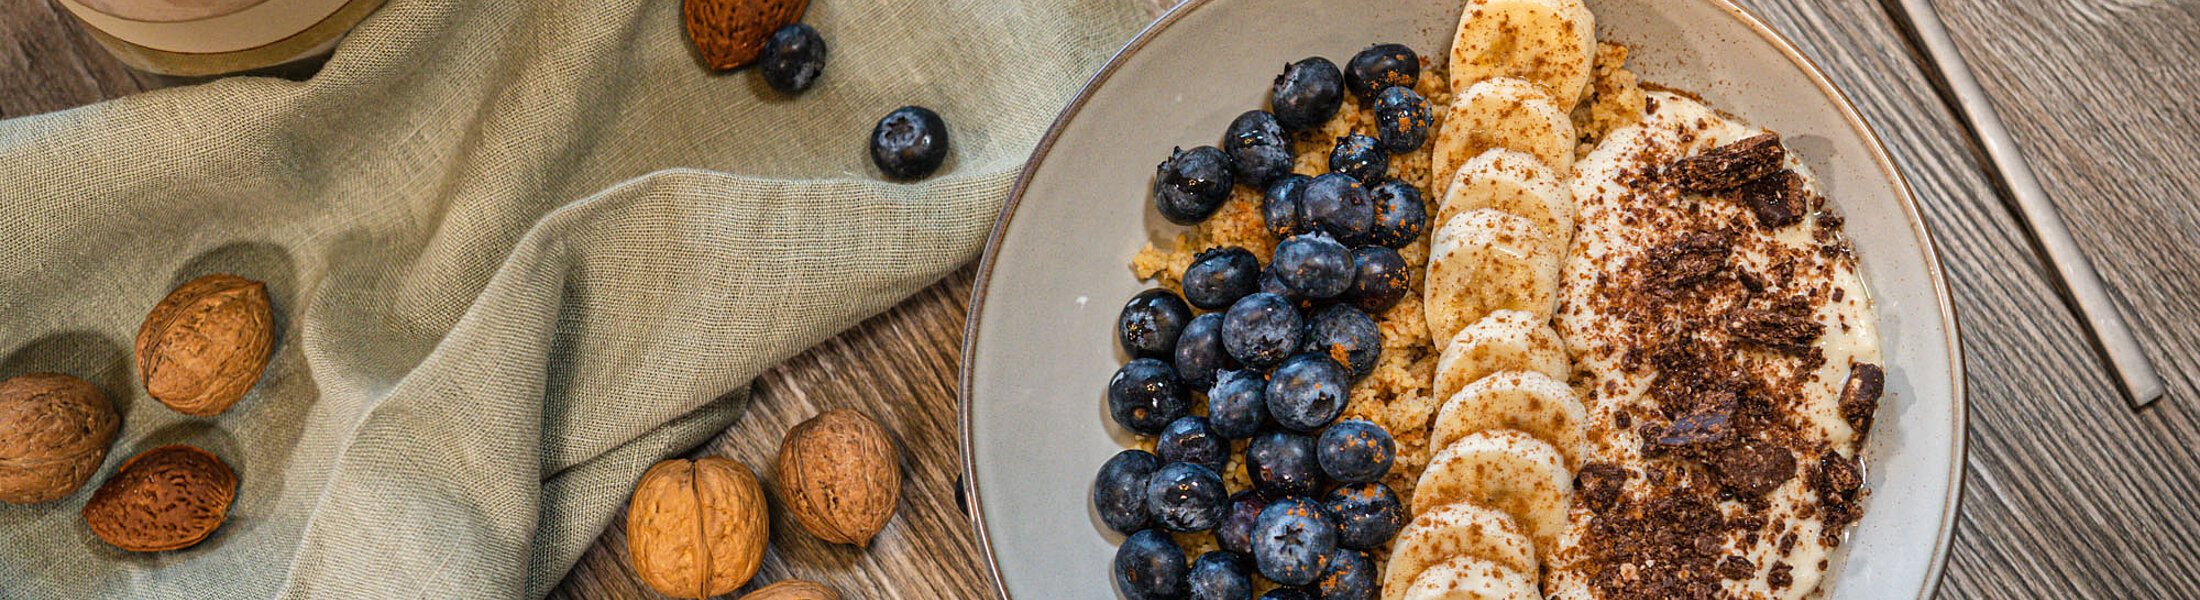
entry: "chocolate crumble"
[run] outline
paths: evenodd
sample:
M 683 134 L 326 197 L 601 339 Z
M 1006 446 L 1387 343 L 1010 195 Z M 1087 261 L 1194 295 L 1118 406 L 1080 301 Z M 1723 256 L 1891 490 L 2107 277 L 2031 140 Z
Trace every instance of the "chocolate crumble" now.
M 1869 433 L 1884 385 L 1884 371 L 1879 365 L 1868 363 L 1853 363 L 1851 367 L 1851 373 L 1840 394 L 1839 407 L 1842 417 L 1860 434 Z
M 1807 349 L 1823 332 L 1823 325 L 1794 310 L 1768 310 L 1744 307 L 1732 311 L 1728 331 L 1741 339 L 1769 349 L 1792 353 L 1799 353 Z
M 1683 190 L 1693 192 L 1710 192 L 1731 189 L 1779 170 L 1785 151 L 1777 134 L 1764 133 L 1711 149 L 1699 155 L 1680 159 L 1669 164 L 1664 171 L 1667 179 Z
M 1782 169 L 1769 175 L 1749 181 L 1733 189 L 1729 196 L 1752 212 L 1759 226 L 1769 230 L 1799 223 L 1809 210 L 1809 200 L 1800 175 L 1791 170 Z

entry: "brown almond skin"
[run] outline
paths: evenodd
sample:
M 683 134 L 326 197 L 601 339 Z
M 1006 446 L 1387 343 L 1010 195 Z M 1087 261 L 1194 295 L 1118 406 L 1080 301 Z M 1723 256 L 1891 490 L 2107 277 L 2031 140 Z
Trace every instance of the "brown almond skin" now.
M 829 587 L 819 583 L 802 580 L 784 580 L 761 588 L 741 597 L 741 600 L 839 600 L 839 595 Z
M 267 367 L 273 335 L 272 309 L 263 283 L 231 275 L 215 274 L 193 279 L 173 291 L 154 308 L 139 330 L 134 351 L 142 383 L 150 396 L 179 413 L 195 416 L 214 416 L 227 410 L 257 382 Z
M 37 373 L 14 377 L 0 383 L 0 501 L 19 504 L 36 504 L 60 499 L 74 493 L 99 469 L 116 436 L 120 420 L 110 400 L 96 386 L 76 377 L 54 373 Z
M 147 552 L 181 549 L 200 543 L 223 523 L 234 500 L 238 481 L 234 472 L 217 457 L 199 448 L 181 444 L 156 447 L 127 460 L 93 495 L 80 512 L 93 533 L 106 542 L 124 550 Z
M 808 0 L 685 0 L 683 7 L 684 22 L 689 36 L 707 68 L 718 70 L 732 69 L 752 63 L 757 59 L 768 36 L 780 28 L 797 22 L 806 11 Z
M 810 533 L 829 542 L 864 546 L 890 521 L 898 505 L 901 482 L 899 453 L 885 429 L 868 418 L 849 410 L 830 410 L 792 428 L 783 439 L 777 466 L 782 499 L 797 522 Z
M 747 583 L 757 572 L 769 540 L 768 512 L 761 487 L 747 466 L 723 457 L 706 457 L 698 460 L 674 459 L 657 463 L 642 475 L 628 509 L 628 539 L 631 564 L 641 579 L 662 594 L 683 598 L 699 598 L 731 593 Z

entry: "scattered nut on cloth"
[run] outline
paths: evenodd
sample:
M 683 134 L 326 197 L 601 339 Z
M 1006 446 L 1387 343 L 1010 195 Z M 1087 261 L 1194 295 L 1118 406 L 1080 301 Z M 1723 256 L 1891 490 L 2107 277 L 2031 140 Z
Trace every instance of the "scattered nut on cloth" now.
M 236 77 L 0 123 L 0 352 L 0 377 L 50 370 L 85 378 L 114 401 L 121 430 L 87 482 L 55 501 L 0 507 L 0 596 L 11 598 L 542 598 L 605 528 L 649 464 L 706 440 L 737 418 L 751 377 L 975 260 L 1019 168 L 1063 104 L 1148 17 L 1126 0 L 812 0 L 802 18 L 832 41 L 832 67 L 801 97 L 779 96 L 751 70 L 706 70 L 683 28 L 682 2 L 391 0 L 353 33 L 310 81 Z M 186 416 L 149 397 L 132 364 L 137 329 L 171 289 L 216 272 L 264 283 L 273 321 L 267 368 L 245 394 L 211 417 Z M 219 526 L 182 549 L 134 554 L 96 538 L 79 512 L 126 459 L 173 443 L 201 449 L 234 472 L 234 495 Z M 934 108 L 954 127 L 955 149 L 937 175 L 908 185 L 884 181 L 867 158 L 867 137 L 878 117 L 909 103 Z M 145 540 L 148 549 L 186 540 Z

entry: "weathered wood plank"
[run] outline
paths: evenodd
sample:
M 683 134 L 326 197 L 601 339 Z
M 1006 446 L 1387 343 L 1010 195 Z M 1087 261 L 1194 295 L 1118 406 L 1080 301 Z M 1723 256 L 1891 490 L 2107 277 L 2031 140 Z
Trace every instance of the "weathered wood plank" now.
M 0 3 L 0 119 L 74 107 L 147 89 L 130 70 L 104 51 L 63 8 L 49 0 L 34 0 Z
M 905 457 L 903 499 L 896 517 L 867 550 L 827 544 L 802 531 L 775 500 L 772 512 L 773 544 L 752 587 L 790 577 L 826 582 L 848 598 L 884 599 L 981 598 L 988 587 L 976 569 L 976 547 L 957 496 L 960 470 L 956 380 L 963 323 L 974 270 L 967 267 L 894 308 L 758 377 L 749 409 L 739 422 L 697 452 L 736 458 L 771 482 L 771 460 L 785 430 L 824 409 L 851 408 L 874 418 L 898 435 Z M 634 579 L 628 563 L 622 514 L 550 597 L 555 600 L 598 600 L 660 597 Z

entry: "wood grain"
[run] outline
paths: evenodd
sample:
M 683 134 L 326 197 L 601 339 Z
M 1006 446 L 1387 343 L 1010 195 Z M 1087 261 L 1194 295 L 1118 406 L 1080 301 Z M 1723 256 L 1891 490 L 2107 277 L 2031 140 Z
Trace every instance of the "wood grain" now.
M 1943 16 L 2056 202 L 2126 311 L 2171 388 L 2151 410 L 2127 410 L 2016 220 L 1990 168 L 1925 72 L 1897 14 L 1880 3 L 1740 0 L 1811 55 L 1863 110 L 1919 193 L 1954 286 L 1969 370 L 1971 439 L 1961 517 L 1941 596 L 1952 598 L 2200 598 L 2200 418 L 2192 407 L 2200 392 L 2200 247 L 2199 191 L 2200 129 L 2200 72 L 2191 67 L 2200 47 L 2200 4 L 2159 0 L 1952 0 L 1939 3 Z M 803 533 L 775 506 L 774 546 L 756 583 L 797 576 L 827 582 L 850 598 L 978 598 L 985 594 L 958 494 L 954 379 L 971 276 L 967 268 L 888 312 L 758 378 L 750 415 L 696 453 L 731 455 L 767 475 L 771 449 L 787 427 L 826 408 L 855 407 L 899 433 L 907 459 L 903 506 L 869 553 L 827 545 Z M 57 110 L 172 83 L 122 69 L 50 0 L 0 3 L 0 117 Z M 551 595 L 562 600 L 655 598 L 626 567 L 624 530 L 614 524 Z

